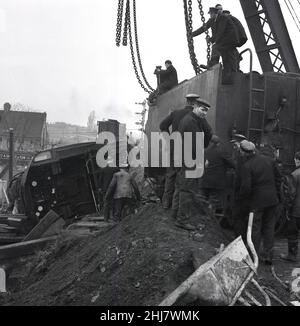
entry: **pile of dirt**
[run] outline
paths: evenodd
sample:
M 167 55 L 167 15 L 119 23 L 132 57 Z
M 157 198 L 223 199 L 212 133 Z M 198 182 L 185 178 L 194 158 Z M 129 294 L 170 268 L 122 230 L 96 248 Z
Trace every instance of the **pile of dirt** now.
M 222 233 L 211 219 L 204 216 L 199 218 L 199 232 L 193 233 L 176 228 L 172 219 L 159 205 L 150 204 L 141 208 L 138 214 L 127 217 L 118 225 L 102 234 L 82 239 L 61 239 L 54 245 L 39 254 L 28 263 L 24 265 L 24 271 L 22 281 L 6 299 L 6 304 L 11 305 L 93 305 L 106 306 L 157 305 L 169 294 L 194 272 L 192 253 L 197 250 L 197 258 L 204 263 L 213 257 L 221 244 L 227 243 Z

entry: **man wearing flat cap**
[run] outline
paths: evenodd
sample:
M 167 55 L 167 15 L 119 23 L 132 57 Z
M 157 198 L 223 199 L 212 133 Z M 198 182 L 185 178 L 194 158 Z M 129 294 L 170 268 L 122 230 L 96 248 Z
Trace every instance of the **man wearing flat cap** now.
M 204 207 L 199 207 L 200 183 L 200 178 L 189 178 L 186 173 L 192 168 L 185 166 L 185 161 L 183 166 L 178 174 L 176 182 L 179 190 L 179 203 L 176 226 L 188 230 L 196 230 L 197 219 L 201 213 L 200 209 Z M 185 138 L 186 134 L 190 134 L 192 138 L 191 148 L 190 149 L 192 153 L 188 153 L 194 161 L 197 157 L 198 151 L 202 149 L 197 147 L 197 134 L 204 133 L 204 147 L 207 148 L 211 140 L 213 134 L 212 129 L 206 120 L 206 116 L 210 108 L 210 104 L 203 99 L 199 98 L 195 102 L 193 111 L 185 116 L 180 123 L 178 130 L 182 136 L 183 146 L 182 154 L 188 150 L 185 146 Z
M 167 170 L 165 182 L 165 186 L 163 198 L 163 207 L 168 210 L 172 205 L 172 213 L 175 218 L 178 208 L 178 192 L 175 185 L 176 175 L 176 170 L 177 170 L 174 166 L 174 148 L 173 143 L 171 143 L 170 154 L 171 167 Z M 198 94 L 187 94 L 186 97 L 186 105 L 183 109 L 171 112 L 165 119 L 161 122 L 160 127 L 161 132 L 171 133 L 178 132 L 179 125 L 182 120 L 187 114 L 192 112 L 194 108 L 195 101 L 200 97 Z
M 247 241 L 247 229 L 249 213 L 250 213 L 247 203 L 243 200 L 240 199 L 241 175 L 242 166 L 245 160 L 244 156 L 241 152 L 241 144 L 246 138 L 244 135 L 235 133 L 232 137 L 231 143 L 233 147 L 233 160 L 235 164 L 236 168 L 233 177 L 233 187 L 232 210 L 232 224 L 236 237 L 242 236 L 246 244 Z
M 272 264 L 276 218 L 276 211 L 279 200 L 278 196 L 280 189 L 276 189 L 278 184 L 277 180 L 280 176 L 274 161 L 270 158 L 256 153 L 256 149 L 254 144 L 246 140 L 241 143 L 241 151 L 247 160 L 243 165 L 241 175 L 241 179 L 240 198 L 247 201 L 247 203 L 250 209 L 254 214 L 252 237 L 255 248 L 258 254 L 260 249 L 261 241 L 263 243 L 264 250 L 261 256 L 262 261 L 269 265 Z
M 238 34 L 234 24 L 230 17 L 222 14 L 218 8 L 210 7 L 209 13 L 211 17 L 207 24 L 198 29 L 191 34 L 195 37 L 201 34 L 206 31 L 210 28 L 212 31 L 212 36 L 210 40 L 213 44 L 213 48 L 212 61 L 208 63 L 209 68 L 210 67 L 218 63 L 219 59 L 218 55 L 220 55 L 222 58 L 224 69 L 222 84 L 233 84 L 233 78 L 232 73 L 238 71 L 238 65 L 236 53 L 237 52 L 236 47 L 238 43 Z

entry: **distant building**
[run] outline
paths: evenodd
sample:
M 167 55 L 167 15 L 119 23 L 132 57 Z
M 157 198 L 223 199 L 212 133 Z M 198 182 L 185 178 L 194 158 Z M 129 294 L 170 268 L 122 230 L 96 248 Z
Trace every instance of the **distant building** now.
M 19 171 L 22 166 L 27 166 L 36 152 L 45 148 L 48 144 L 48 137 L 46 124 L 47 114 L 45 113 L 28 112 L 20 111 L 11 111 L 9 106 L 4 106 L 4 110 L 0 110 L 0 165 L 2 172 L 0 172 L 0 179 L 4 178 L 9 156 L 9 129 L 14 129 L 14 144 L 16 172 Z
M 16 111 L 8 111 L 0 110 L 0 151 L 8 151 L 9 141 L 9 130 L 11 127 L 14 131 L 15 151 L 20 152 L 35 152 L 45 148 L 48 144 L 48 137 L 47 133 L 46 122 L 47 114 L 45 113 L 28 112 Z

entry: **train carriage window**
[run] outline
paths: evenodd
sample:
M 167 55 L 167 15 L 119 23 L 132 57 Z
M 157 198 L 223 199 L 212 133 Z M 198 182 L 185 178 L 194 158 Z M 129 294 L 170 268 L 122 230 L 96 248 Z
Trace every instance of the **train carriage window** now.
M 39 154 L 34 158 L 34 162 L 40 162 L 44 161 L 49 160 L 52 158 L 51 152 L 49 151 L 45 152 L 43 152 Z

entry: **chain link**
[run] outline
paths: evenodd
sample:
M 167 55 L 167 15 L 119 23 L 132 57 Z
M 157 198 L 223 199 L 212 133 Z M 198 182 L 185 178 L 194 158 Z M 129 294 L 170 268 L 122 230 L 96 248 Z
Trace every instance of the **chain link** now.
M 206 33 L 207 49 L 207 62 L 209 62 L 211 58 L 211 53 L 210 42 L 209 40 L 210 38 L 208 30 L 206 30 L 205 33 Z M 198 4 L 200 12 L 201 20 L 204 25 L 206 22 L 204 13 L 203 9 L 202 0 L 198 0 Z
M 128 44 L 128 28 L 130 21 L 130 4 L 129 0 L 127 0 L 126 7 L 125 19 L 123 35 L 123 43 L 122 41 L 123 46 L 127 46 Z
M 128 12 L 129 12 L 127 28 L 128 28 L 129 39 L 130 47 L 132 62 L 135 74 L 138 81 L 143 90 L 149 94 L 151 94 L 151 91 L 146 88 L 141 79 L 138 71 L 135 58 L 133 42 L 131 25 L 130 14 L 130 7 L 129 0 L 128 1 L 127 3 L 128 7 Z
M 136 49 L 137 57 L 141 74 L 144 80 L 147 87 L 153 92 L 154 92 L 154 89 L 151 87 L 146 78 L 143 68 L 140 54 L 138 36 L 137 27 L 137 23 L 136 6 L 136 0 L 133 0 L 133 5 L 134 23 L 134 28 L 136 44 Z
M 183 0 L 185 17 L 186 29 L 188 45 L 191 62 L 193 67 L 196 74 L 196 75 L 200 74 L 201 70 L 198 63 L 195 53 L 193 38 L 192 33 L 193 29 L 192 14 L 192 0 Z
M 118 3 L 118 9 L 116 29 L 116 46 L 118 46 L 119 47 L 121 42 L 122 24 L 123 12 L 124 4 L 124 0 L 119 0 Z

